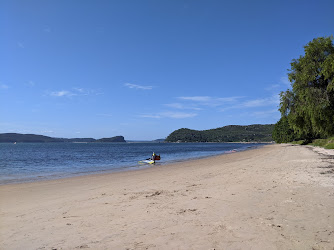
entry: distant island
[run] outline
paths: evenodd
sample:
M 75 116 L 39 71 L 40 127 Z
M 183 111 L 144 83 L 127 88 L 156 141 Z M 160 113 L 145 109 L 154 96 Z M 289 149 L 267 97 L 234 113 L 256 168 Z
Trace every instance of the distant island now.
M 47 136 L 32 134 L 7 133 L 3 133 L 1 134 L 0 135 L 0 143 L 16 143 L 14 142 L 23 143 L 21 142 L 30 143 L 47 143 L 64 142 L 75 143 L 102 142 L 100 143 L 107 142 L 126 142 L 123 136 L 117 136 L 109 138 L 104 138 L 96 140 L 97 139 L 91 138 L 70 138 L 72 139 L 64 138 L 55 138 Z
M 253 125 L 249 125 L 245 126 L 237 125 L 231 125 L 213 129 L 199 131 L 185 128 L 178 129 L 173 132 L 166 138 L 165 142 L 269 142 L 273 141 L 272 137 L 272 133 L 274 128 L 274 124 L 260 125 L 262 124 L 257 124 Z
M 115 137 L 107 138 L 103 138 L 95 141 L 98 142 L 127 142 L 125 141 L 123 136 L 116 136 Z

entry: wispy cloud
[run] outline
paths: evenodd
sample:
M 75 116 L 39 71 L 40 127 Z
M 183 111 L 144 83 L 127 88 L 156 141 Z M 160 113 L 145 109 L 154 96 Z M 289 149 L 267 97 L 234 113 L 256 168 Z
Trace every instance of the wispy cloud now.
M 183 118 L 191 118 L 197 116 L 197 114 L 196 113 L 192 113 L 176 112 L 164 112 L 162 115 L 165 117 L 170 118 L 174 118 L 178 119 Z
M 91 95 L 100 95 L 105 94 L 100 90 L 88 89 L 76 87 L 74 89 L 73 87 L 73 92 L 74 92 L 78 95 L 82 95 L 86 96 Z
M 4 84 L 0 84 L 0 89 L 8 89 L 10 87 L 8 85 Z
M 192 113 L 176 112 L 162 112 L 156 115 L 148 114 L 139 115 L 141 116 L 139 117 L 148 118 L 155 118 L 153 119 L 168 118 L 176 119 L 191 118 L 197 116 L 197 114 L 196 113 Z
M 73 88 L 69 90 L 64 90 L 48 92 L 47 94 L 51 96 L 58 97 L 66 97 L 81 96 L 98 95 L 104 94 L 95 90 L 86 89 L 82 88 Z
M 206 102 L 212 100 L 212 97 L 206 96 L 192 96 L 188 97 L 178 97 L 178 99 L 184 100 L 188 100 L 198 102 Z
M 69 97 L 77 95 L 77 94 L 71 92 L 66 90 L 61 90 L 63 91 L 55 91 L 50 93 L 51 96 L 60 97 Z
M 200 105 L 209 106 L 215 107 L 223 105 L 227 103 L 231 103 L 235 102 L 239 100 L 244 97 L 237 96 L 220 98 L 208 96 L 187 96 L 189 97 L 181 96 L 183 97 L 178 97 L 178 99 L 186 101 L 192 101 Z
M 29 81 L 24 85 L 31 87 L 33 87 L 37 84 L 35 82 L 30 80 L 31 81 Z
M 260 111 L 252 112 L 251 115 L 257 118 L 263 118 L 275 115 L 275 116 L 279 116 L 280 114 L 278 110 L 277 109 L 274 109 L 270 110 Z
M 157 115 L 145 114 L 141 114 L 143 115 L 139 115 L 139 117 L 146 118 L 151 118 L 158 119 L 162 118 L 162 115 Z
M 86 91 L 82 88 L 73 88 L 74 90 L 80 93 L 85 93 Z
M 197 107 L 193 105 L 187 105 L 180 103 L 171 103 L 169 104 L 163 104 L 166 106 L 172 108 L 179 109 L 183 109 L 198 110 L 202 110 L 202 108 Z
M 230 105 L 221 109 L 222 112 L 233 109 L 241 109 L 250 108 L 267 107 L 278 106 L 279 102 L 280 102 L 278 93 L 269 97 L 265 98 L 261 98 L 249 100 L 246 100 L 235 105 Z
M 287 76 L 282 77 L 280 79 L 280 83 L 285 85 L 289 87 L 291 86 L 291 84 Z
M 270 91 L 276 91 L 280 88 L 280 84 L 273 84 L 265 88 L 265 90 Z
M 126 83 L 123 85 L 131 89 L 137 89 L 146 90 L 150 90 L 154 87 L 152 86 L 147 86 L 134 84 L 128 83 Z
M 258 107 L 271 105 L 276 104 L 278 105 L 279 103 L 279 97 L 278 95 L 274 95 L 272 96 L 267 98 L 257 99 L 247 101 L 242 104 L 243 107 Z
M 186 97 L 182 96 L 184 97 L 178 97 L 178 99 L 184 100 L 188 100 L 198 102 L 230 102 L 235 101 L 241 98 L 243 98 L 238 96 L 234 97 L 229 97 L 219 98 L 207 96 L 194 96 Z
M 281 91 L 283 90 L 285 91 L 287 87 L 290 88 L 291 88 L 291 84 L 288 78 L 288 76 L 282 76 L 277 82 L 273 84 L 268 84 L 268 85 L 265 89 L 266 91 L 275 92 Z
M 275 94 L 269 97 L 253 99 L 248 99 L 245 97 L 238 96 L 226 97 L 197 96 L 186 96 L 178 97 L 178 99 L 185 102 L 177 103 L 165 104 L 165 106 L 178 109 L 184 109 L 203 110 L 205 107 L 216 108 L 221 111 L 225 111 L 233 109 L 241 109 L 263 107 L 269 107 L 278 106 L 279 102 L 279 94 Z

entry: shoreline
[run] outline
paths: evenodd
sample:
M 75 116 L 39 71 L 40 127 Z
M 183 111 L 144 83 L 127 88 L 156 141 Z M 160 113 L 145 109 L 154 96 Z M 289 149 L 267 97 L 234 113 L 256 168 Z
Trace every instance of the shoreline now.
M 39 182 L 47 181 L 52 180 L 69 179 L 69 178 L 85 176 L 96 175 L 112 174 L 114 173 L 132 171 L 136 171 L 153 167 L 160 167 L 165 165 L 181 163 L 194 160 L 199 160 L 227 154 L 232 153 L 229 151 L 224 151 L 220 153 L 214 155 L 210 155 L 200 156 L 183 159 L 178 159 L 172 160 L 165 162 L 158 162 L 154 165 L 148 164 L 139 165 L 141 164 L 123 166 L 118 168 L 112 169 L 108 169 L 104 170 L 72 173 L 63 173 L 56 175 L 57 174 L 47 176 L 35 177 L 20 179 L 6 181 L 0 182 L 0 186 L 6 185 L 19 184 Z M 266 144 L 271 145 L 270 143 L 256 143 L 261 145 L 255 145 L 251 147 L 243 149 L 238 149 L 235 153 L 240 152 L 257 149 L 262 147 Z M 254 144 L 253 142 L 248 144 Z M 235 141 L 231 143 L 236 143 Z
M 75 174 L 67 177 L 49 178 L 44 179 L 40 180 L 25 181 L 15 182 L 0 184 L 0 188 L 4 186 L 11 185 L 21 185 L 39 183 L 44 183 L 64 181 L 71 181 L 71 179 L 77 179 L 94 177 L 114 175 L 123 173 L 143 171 L 147 170 L 148 171 L 153 168 L 159 169 L 166 168 L 185 163 L 191 164 L 193 162 L 219 157 L 232 154 L 236 154 L 248 151 L 256 150 L 261 148 L 265 146 L 255 146 L 252 148 L 246 149 L 234 152 L 225 152 L 214 155 L 208 156 L 203 156 L 197 157 L 181 160 L 176 160 L 169 162 L 162 163 L 158 163 L 155 165 L 150 164 L 133 166 L 129 166 L 121 168 L 114 170 L 106 170 L 98 172 L 88 172 L 85 174 Z
M 307 248 L 322 249 L 331 249 L 334 244 L 334 180 L 331 171 L 334 166 L 333 156 L 327 157 L 305 147 L 299 146 L 272 144 L 257 149 L 229 154 L 225 154 L 203 159 L 192 160 L 138 170 L 114 173 L 83 176 L 37 182 L 5 185 L 0 186 L 0 212 L 2 219 L 0 242 L 4 249 L 69 249 L 82 248 L 105 249 L 223 249 L 303 249 Z

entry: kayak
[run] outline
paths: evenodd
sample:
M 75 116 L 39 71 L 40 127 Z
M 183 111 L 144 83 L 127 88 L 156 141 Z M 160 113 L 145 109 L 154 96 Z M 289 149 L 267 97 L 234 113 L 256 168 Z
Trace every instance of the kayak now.
M 156 163 L 152 160 L 143 160 L 138 162 L 140 164 L 152 164 Z
M 148 158 L 148 159 L 137 162 L 140 164 L 154 164 L 155 162 L 156 161 L 162 160 L 161 159 L 160 155 L 155 155 L 154 159 L 155 159 L 155 161 L 151 159 L 153 158 Z

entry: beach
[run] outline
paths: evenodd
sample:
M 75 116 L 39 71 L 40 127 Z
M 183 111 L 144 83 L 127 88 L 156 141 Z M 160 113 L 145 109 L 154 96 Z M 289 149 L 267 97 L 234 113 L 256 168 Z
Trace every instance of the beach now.
M 54 180 L 0 186 L 0 249 L 78 249 L 82 248 L 103 249 L 334 249 L 334 151 L 296 145 L 274 144 L 256 149 L 143 169 L 109 174 L 91 175 Z

